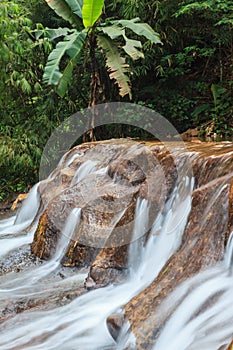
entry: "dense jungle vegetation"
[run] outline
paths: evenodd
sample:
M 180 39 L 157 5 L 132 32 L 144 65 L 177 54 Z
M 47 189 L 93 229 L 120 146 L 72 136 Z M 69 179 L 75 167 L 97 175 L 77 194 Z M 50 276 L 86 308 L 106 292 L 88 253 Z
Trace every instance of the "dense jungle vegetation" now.
M 73 5 L 81 4 L 80 0 L 51 0 L 52 8 L 43 0 L 15 0 L 0 2 L 0 109 L 1 113 L 0 126 L 0 200 L 4 200 L 11 192 L 24 192 L 32 184 L 37 181 L 38 169 L 43 148 L 51 133 L 62 121 L 73 113 L 94 104 L 112 101 L 129 101 L 149 107 L 160 113 L 172 123 L 179 132 L 196 127 L 204 134 L 210 125 L 217 140 L 233 139 L 233 5 L 232 0 L 178 1 L 172 0 L 135 0 L 95 1 L 104 6 L 101 16 L 90 22 L 87 16 L 81 22 L 79 9 Z M 105 138 L 110 129 L 112 136 L 118 137 L 120 131 L 109 126 L 97 133 L 96 138 Z M 123 136 L 134 136 L 148 137 L 132 127 Z M 84 27 L 93 26 L 92 34 L 86 32 Z M 72 40 L 73 46 L 64 46 Z M 149 26 L 139 26 L 146 22 Z M 117 66 L 120 60 L 123 66 Z

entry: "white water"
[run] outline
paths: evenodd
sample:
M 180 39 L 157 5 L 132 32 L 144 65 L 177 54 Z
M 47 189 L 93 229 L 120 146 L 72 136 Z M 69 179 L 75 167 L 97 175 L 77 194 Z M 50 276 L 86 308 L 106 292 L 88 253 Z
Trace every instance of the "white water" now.
M 38 283 L 43 277 L 47 276 L 57 269 L 65 253 L 69 243 L 73 236 L 78 225 L 80 220 L 81 210 L 80 208 L 74 208 L 71 212 L 67 219 L 59 241 L 57 245 L 55 253 L 51 260 L 39 267 L 31 269 L 26 270 L 12 278 L 11 274 L 3 276 L 0 280 L 1 285 L 0 294 L 0 300 L 4 299 L 7 294 L 8 299 L 10 297 L 14 297 L 25 296 L 28 292 L 31 296 L 33 293 L 33 285 L 37 284 L 35 290 L 36 294 L 37 292 Z M 28 238 L 32 239 L 31 234 Z
M 149 209 L 147 200 L 139 198 L 136 204 L 136 211 L 134 220 L 134 224 L 132 236 L 132 240 L 129 249 L 129 257 L 128 262 L 131 276 L 132 275 L 136 275 L 142 260 L 142 253 L 143 237 L 147 232 L 149 228 L 148 227 L 148 223 Z M 142 238 L 138 237 L 139 233 Z
M 78 158 L 82 157 L 84 154 L 81 154 L 75 153 L 73 156 L 69 157 L 65 164 L 65 167 L 69 167 L 74 161 L 75 160 Z M 62 163 L 61 161 L 61 163 L 60 166 Z
M 191 197 L 189 194 L 190 189 L 192 189 L 194 181 L 186 178 L 185 183 L 174 189 L 173 194 L 165 206 L 163 212 L 160 212 L 156 218 L 154 223 L 146 246 L 141 245 L 141 250 L 137 247 L 135 251 L 131 249 L 130 260 L 134 260 L 135 265 L 135 259 L 138 260 L 136 256 L 140 256 L 140 264 L 137 264 L 137 270 L 133 269 L 132 278 L 141 284 L 141 290 L 155 278 L 172 254 L 176 251 L 180 244 L 182 236 L 187 220 L 191 207 Z M 139 205 L 146 216 L 146 204 L 144 199 Z M 142 220 L 137 223 L 139 228 L 145 227 L 146 223 Z M 140 221 L 141 215 L 138 217 Z
M 0 257 L 2 258 L 10 253 L 10 252 L 20 248 L 21 247 L 28 244 L 32 242 L 35 227 L 34 227 L 27 233 L 19 233 L 18 235 L 17 230 L 15 235 L 14 237 L 12 233 L 11 236 L 13 236 L 9 239 L 10 238 L 0 238 Z M 20 227 L 20 231 L 24 227 L 22 224 Z
M 132 264 L 136 261 L 136 268 L 132 268 L 128 279 L 123 284 L 116 286 L 111 285 L 88 293 L 75 299 L 67 305 L 48 311 L 31 311 L 17 315 L 4 323 L 0 335 L 0 348 L 5 350 L 14 348 L 35 350 L 42 349 L 50 350 L 52 349 L 67 350 L 80 349 L 84 350 L 113 349 L 116 345 L 109 333 L 106 324 L 106 318 L 113 312 L 119 308 L 147 286 L 158 274 L 163 266 L 179 245 L 183 230 L 186 224 L 191 205 L 190 193 L 193 185 L 191 179 L 187 179 L 174 190 L 170 200 L 155 220 L 151 234 L 145 247 L 140 239 L 135 248 L 131 248 L 129 260 Z M 43 284 L 40 291 L 26 288 L 25 285 L 29 285 L 30 279 L 28 275 L 18 282 L 15 275 L 11 274 L 12 285 L 7 279 L 2 285 L 8 288 L 2 291 L 2 296 L 10 295 L 13 299 L 23 295 L 28 296 L 34 293 L 41 293 L 46 289 Z M 142 218 L 142 211 L 145 218 L 134 227 L 134 236 L 139 238 L 142 233 L 136 231 L 147 229 L 148 202 L 138 200 L 135 218 Z M 34 271 L 31 278 L 32 284 L 36 284 L 50 269 L 49 263 Z M 59 261 L 62 255 L 63 242 L 55 255 L 52 263 Z M 122 350 L 125 344 L 124 339 L 124 334 L 122 334 L 123 341 L 117 348 Z M 80 283 L 80 275 L 72 278 L 75 283 Z M 12 287 L 16 285 L 20 286 L 18 290 Z M 24 278 L 24 288 L 22 282 Z
M 34 219 L 39 207 L 40 201 L 40 196 L 38 192 L 38 188 L 40 183 L 38 183 L 31 189 L 27 198 L 24 202 L 19 212 L 14 216 L 8 219 L 1 220 L 0 223 L 0 237 L 11 235 L 15 235 L 15 234 L 20 232 L 26 228 L 31 224 Z M 3 248 L 4 243 L 1 240 L 1 247 Z
M 29 232 L 25 232 L 25 229 L 28 228 L 33 221 L 38 210 L 40 201 L 40 197 L 37 190 L 39 185 L 39 182 L 30 190 L 28 197 L 24 202 L 20 210 L 17 215 L 5 220 L 0 221 L 0 256 L 1 258 L 5 256 L 10 253 L 10 252 L 30 243 L 33 238 L 33 234 L 37 223 L 36 222 Z
M 75 175 L 72 180 L 71 185 L 71 186 L 79 182 L 87 176 L 87 175 L 92 173 L 96 171 L 96 167 L 97 163 L 96 161 L 88 160 L 81 164 L 77 170 Z
M 14 216 L 9 219 L 10 218 L 4 219 L 3 218 L 0 222 L 0 233 L 1 235 L 4 234 L 4 231 L 6 227 L 12 227 L 12 226 L 14 223 L 16 216 L 16 215 Z
M 172 339 L 172 350 L 195 350 L 199 349 L 208 350 L 217 350 L 222 346 L 226 350 L 232 339 L 233 309 L 233 282 L 232 267 L 233 245 L 233 231 L 228 242 L 224 261 L 213 268 L 209 269 L 186 281 L 163 303 L 158 311 L 162 313 L 172 311 L 172 315 L 167 322 L 153 349 L 154 350 L 159 350 L 168 348 Z M 174 305 L 177 306 L 174 311 Z
M 132 243 L 129 250 L 129 277 L 123 284 L 116 286 L 111 285 L 88 293 L 75 299 L 67 305 L 47 311 L 30 311 L 12 317 L 1 324 L 0 337 L 0 349 L 50 350 L 54 349 L 65 350 L 111 350 L 115 349 L 122 350 L 129 346 L 136 350 L 135 340 L 133 334 L 128 332 L 128 323 L 123 328 L 117 345 L 110 335 L 106 325 L 106 318 L 113 313 L 122 312 L 121 307 L 150 284 L 158 274 L 172 254 L 176 251 L 180 244 L 191 206 L 191 199 L 190 194 L 193 187 L 193 180 L 186 177 L 174 190 L 172 196 L 156 217 L 149 237 L 146 243 L 140 237 L 148 231 L 148 220 L 150 207 L 145 199 L 138 199 L 136 207 L 134 228 L 132 235 Z M 152 350 L 165 350 L 169 348 L 173 350 L 217 350 L 222 346 L 221 350 L 226 349 L 232 338 L 233 310 L 233 278 L 232 274 L 233 252 L 233 232 L 229 239 L 224 262 L 213 268 L 205 271 L 185 282 L 174 291 L 160 307 L 161 314 L 171 315 Z M 0 277 L 0 307 L 3 308 L 6 301 L 13 304 L 24 298 L 48 298 L 54 294 L 77 289 L 83 284 L 87 273 L 82 273 L 60 280 L 51 280 L 50 277 L 58 268 L 67 248 L 68 243 L 75 231 L 80 219 L 81 209 L 75 208 L 71 213 L 67 220 L 54 255 L 51 260 L 40 266 L 27 269 L 19 273 L 10 273 Z M 31 191 L 21 210 L 16 217 L 0 221 L 0 258 L 32 241 L 36 223 L 28 233 L 24 231 L 34 219 L 39 207 L 38 183 Z M 83 180 L 90 173 L 105 174 L 108 168 L 96 169 L 97 162 L 87 160 L 78 169 L 71 185 Z M 115 221 L 109 230 L 110 234 L 115 227 Z M 67 167 L 72 163 L 68 160 Z M 123 211 L 117 220 L 123 215 Z
M 133 233 L 133 242 L 129 250 L 129 277 L 123 284 L 116 286 L 112 285 L 90 292 L 75 299 L 64 306 L 55 308 L 48 311 L 28 311 L 1 322 L 0 337 L 0 350 L 50 350 L 54 349 L 65 350 L 122 350 L 129 346 L 136 350 L 134 335 L 128 332 L 128 323 L 123 327 L 119 343 L 115 344 L 107 329 L 106 322 L 107 317 L 113 313 L 122 312 L 121 307 L 153 281 L 171 255 L 176 251 L 180 244 L 191 206 L 191 199 L 190 195 L 193 185 L 193 181 L 186 177 L 174 190 L 170 199 L 155 218 L 151 233 L 145 245 L 144 240 L 139 238 L 148 230 L 148 218 L 150 208 L 147 201 L 141 198 L 137 201 Z M 233 252 L 233 233 L 229 239 L 224 262 L 217 266 L 202 273 L 187 281 L 177 288 L 161 306 L 161 314 L 170 315 L 155 345 L 153 350 L 218 350 L 222 346 L 221 350 L 226 349 L 232 338 L 233 310 L 233 278 L 232 274 Z M 76 208 L 68 218 L 55 253 L 52 259 L 40 266 L 36 266 L 17 273 L 10 273 L 0 277 L 0 309 L 4 308 L 6 303 L 13 305 L 31 298 L 49 299 L 58 293 L 74 291 L 82 285 L 86 276 L 84 272 L 59 280 L 50 278 L 58 269 L 69 240 L 72 236 L 79 222 L 81 210 Z M 33 237 L 35 225 L 28 233 L 24 231 L 33 220 L 39 207 L 38 184 L 31 191 L 28 199 L 17 216 L 9 219 L 0 221 L 0 258 L 31 242 Z M 97 162 L 87 160 L 78 169 L 73 184 L 84 179 L 89 174 L 105 174 L 108 168 L 96 169 Z M 62 162 L 68 167 L 75 159 L 77 155 L 71 155 L 67 160 L 64 155 Z M 114 228 L 115 222 L 109 229 L 109 236 Z M 213 197 L 213 202 L 218 198 L 218 192 Z M 120 219 L 124 211 L 116 218 L 116 222 Z M 113 183 L 119 181 L 115 176 Z
M 16 217 L 15 221 L 15 225 L 26 223 L 30 220 L 32 222 L 39 208 L 40 200 L 40 196 L 38 190 L 38 188 L 40 184 L 40 182 L 38 182 L 30 191 L 28 196 L 24 202 L 21 209 L 20 210 Z
M 62 234 L 60 239 L 56 248 L 56 251 L 52 260 L 56 262 L 60 262 L 64 255 L 66 250 L 67 250 L 70 240 L 72 239 L 79 224 L 80 220 L 81 213 L 81 209 L 79 208 L 74 208 L 69 215 L 67 219 L 63 231 L 62 229 Z

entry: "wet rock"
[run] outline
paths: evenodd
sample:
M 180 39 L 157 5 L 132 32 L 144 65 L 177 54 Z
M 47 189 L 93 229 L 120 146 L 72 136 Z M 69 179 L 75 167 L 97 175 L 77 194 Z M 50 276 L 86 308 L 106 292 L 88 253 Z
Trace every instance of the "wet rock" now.
M 13 272 L 19 272 L 25 270 L 26 268 L 33 267 L 40 265 L 42 262 L 40 259 L 31 254 L 30 249 L 28 246 L 24 246 L 10 254 L 7 255 L 0 263 L 0 276 L 2 276 L 8 273 Z
M 122 282 L 126 277 L 127 273 L 127 269 L 128 245 L 123 246 L 112 248 L 106 248 L 102 249 L 91 266 L 90 271 L 88 277 L 88 282 L 90 278 L 90 280 L 94 282 L 95 287 L 104 286 L 113 283 L 113 284 Z
M 146 176 L 142 169 L 135 163 L 131 160 L 127 159 L 128 160 L 125 159 L 120 162 L 117 160 L 109 165 L 109 168 L 108 173 L 110 177 L 118 177 L 118 179 L 123 179 L 125 180 L 134 186 L 141 183 L 145 180 Z
M 199 131 L 198 132 L 197 128 L 193 128 L 195 129 L 189 129 L 184 132 L 180 135 L 184 141 L 197 141 L 201 142 L 198 137 Z
M 0 210 L 0 220 L 9 218 L 14 215 L 16 214 L 14 213 L 10 210 L 11 205 L 6 205 L 5 207 L 5 205 L 1 207 Z
M 233 346 L 233 340 L 227 348 L 227 350 L 232 350 Z M 224 346 L 222 349 L 218 349 L 220 350 L 224 350 L 225 348 Z
M 225 175 L 233 173 L 233 154 L 231 149 L 228 144 L 224 145 L 212 144 L 204 143 L 198 146 L 200 147 L 195 146 L 195 147 L 189 145 L 187 150 L 192 153 L 192 164 L 193 172 L 195 179 L 195 186 L 199 187 L 213 180 Z
M 188 161 L 191 161 L 195 180 L 195 188 L 192 201 L 192 209 L 180 248 L 169 261 L 153 284 L 126 306 L 126 317 L 130 322 L 133 331 L 139 328 L 147 314 L 155 310 L 168 293 L 180 282 L 222 258 L 226 240 L 233 225 L 232 192 L 231 174 L 233 170 L 233 158 L 227 145 L 221 146 L 213 146 L 187 144 L 187 151 L 177 149 L 172 153 L 165 147 L 158 143 L 142 144 L 121 140 L 109 141 L 78 146 L 66 154 L 49 179 L 41 183 L 40 188 L 44 204 L 44 210 L 37 228 L 32 246 L 32 252 L 41 258 L 49 258 L 54 252 L 68 216 L 73 208 L 81 208 L 81 219 L 74 235 L 71 239 L 63 263 L 67 266 L 90 266 L 90 271 L 86 283 L 87 288 L 94 288 L 121 281 L 126 275 L 128 250 L 127 246 L 131 240 L 137 197 L 148 199 L 150 207 L 148 228 L 150 228 L 157 213 L 163 209 L 182 173 Z M 80 167 L 88 160 L 92 160 L 96 165 L 97 172 L 89 173 L 78 183 L 72 185 L 72 180 Z
M 1 304 L 0 315 L 0 324 L 20 313 L 31 311 L 46 311 L 51 310 L 57 307 L 63 306 L 69 303 L 76 298 L 86 293 L 87 291 L 83 286 L 79 286 L 75 285 L 75 287 L 68 283 L 59 288 L 59 282 L 57 285 L 56 289 L 48 287 L 52 284 L 50 283 L 55 283 L 64 278 L 62 269 L 55 274 L 54 273 L 48 277 L 44 284 L 38 286 L 38 291 L 33 295 L 29 296 L 14 298 L 9 297 Z M 66 271 L 65 273 L 66 277 L 69 275 L 73 275 L 77 274 L 77 271 L 72 271 L 68 275 Z M 41 291 L 46 285 L 46 293 L 41 293 Z
M 107 325 L 110 333 L 114 340 L 117 341 L 119 334 L 123 326 L 123 322 L 124 318 L 122 314 L 114 314 L 112 315 L 107 320 Z
M 142 145 L 136 146 L 127 141 L 108 141 L 108 142 L 88 144 L 76 147 L 65 155 L 60 164 L 48 180 L 43 181 L 39 186 L 42 202 L 38 215 L 40 219 L 31 248 L 33 254 L 44 259 L 51 258 L 55 252 L 59 240 L 64 233 L 63 229 L 69 215 L 74 208 L 81 208 L 81 219 L 72 237 L 67 237 L 68 244 L 66 254 L 62 261 L 69 269 L 62 267 L 52 279 L 65 281 L 69 270 L 74 274 L 78 273 L 77 266 L 89 266 L 90 268 L 85 284 L 86 289 L 100 288 L 110 283 L 121 283 L 127 276 L 128 251 L 133 229 L 137 198 L 147 198 L 150 206 L 148 231 L 143 234 L 143 243 L 147 239 L 156 214 L 163 209 L 179 179 L 180 173 L 185 166 L 187 159 L 192 161 L 195 185 L 192 195 L 192 207 L 179 249 L 170 258 L 157 277 L 148 287 L 123 306 L 123 310 L 110 316 L 107 321 L 108 329 L 116 342 L 124 326 L 129 325 L 129 330 L 136 336 L 137 349 L 151 350 L 169 314 L 159 314 L 159 307 L 164 300 L 180 283 L 204 269 L 215 264 L 222 259 L 228 237 L 233 228 L 233 160 L 231 148 L 201 145 L 188 145 L 187 152 L 177 150 L 175 159 L 168 149 L 157 144 L 151 144 L 147 150 Z M 68 282 L 62 290 L 51 289 L 45 298 L 35 297 L 31 299 L 20 298 L 13 304 L 10 299 L 6 301 L 0 317 L 0 322 L 12 316 L 27 310 L 44 310 L 67 304 L 74 298 L 85 292 L 84 287 L 72 289 Z M 16 264 L 12 264 L 10 255 L 0 267 L 0 273 L 15 271 L 33 266 L 35 262 L 29 251 L 14 255 Z M 95 162 L 97 172 L 87 174 L 78 184 L 71 184 L 78 170 L 90 158 Z M 47 288 L 45 280 L 43 285 Z
M 50 218 L 47 211 L 44 211 L 44 212 L 40 218 L 38 226 L 34 235 L 34 239 L 32 244 L 31 245 L 31 250 L 33 254 L 34 254 L 40 258 L 47 259 L 49 258 L 55 253 L 58 239 L 61 234 L 61 232 L 58 233 L 57 227 L 55 226 L 53 221 Z
M 156 146 L 151 149 L 142 145 L 127 141 L 126 145 L 120 142 L 113 143 L 109 142 L 90 144 L 90 148 L 77 147 L 65 156 L 48 180 L 40 184 L 40 188 L 44 209 L 37 228 L 32 245 L 32 252 L 42 258 L 48 259 L 53 255 L 67 219 L 73 208 L 81 208 L 81 219 L 74 236 L 70 240 L 66 255 L 63 260 L 64 266 L 85 265 L 91 266 L 89 277 L 99 286 L 122 280 L 125 276 L 125 270 L 127 266 L 127 251 L 126 246 L 130 243 L 133 228 L 136 203 L 137 197 L 147 198 L 150 206 L 149 217 L 149 228 L 153 223 L 155 215 L 163 208 L 177 179 L 177 168 L 173 158 L 168 151 Z M 72 179 L 81 166 L 85 166 L 85 161 L 91 160 L 96 164 L 97 172 L 89 173 L 79 182 L 72 184 Z M 119 264 L 119 257 L 124 263 Z
M 232 223 L 232 216 L 228 214 L 228 210 L 232 205 L 232 182 L 233 176 L 231 174 L 219 178 L 208 183 L 193 191 L 192 198 L 192 207 L 186 229 L 183 235 L 182 244 L 178 250 L 168 261 L 156 279 L 142 292 L 124 306 L 124 316 L 125 322 L 129 322 L 130 328 L 137 340 L 137 349 L 151 349 L 155 341 L 159 334 L 161 327 L 164 323 L 169 315 L 162 316 L 157 312 L 160 304 L 180 283 L 204 269 L 215 264 L 223 258 L 225 248 L 225 244 L 230 233 L 229 228 Z
M 155 182 L 155 177 L 152 177 L 151 181 L 153 182 L 154 186 L 156 186 L 160 188 L 165 185 L 166 192 L 164 196 L 166 200 L 168 199 L 178 179 L 178 174 L 179 168 L 176 163 L 172 154 L 165 148 L 154 148 L 152 147 L 154 153 L 159 162 L 160 167 L 163 174 L 163 178 L 158 174 L 160 176 L 156 176 L 156 180 Z M 182 162 L 181 157 L 179 160 Z M 178 160 L 177 158 L 176 161 L 178 161 Z M 164 181 L 164 183 L 161 182 Z

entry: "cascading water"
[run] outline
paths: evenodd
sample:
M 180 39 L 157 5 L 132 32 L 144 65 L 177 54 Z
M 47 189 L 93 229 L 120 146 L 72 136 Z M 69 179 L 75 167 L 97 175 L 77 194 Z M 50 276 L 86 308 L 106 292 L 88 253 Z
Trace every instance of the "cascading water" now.
M 97 163 L 96 161 L 88 160 L 81 164 L 72 180 L 71 185 L 73 185 L 80 181 L 84 178 L 89 174 L 96 171 L 96 167 Z
M 30 190 L 28 197 L 23 204 L 22 208 L 20 210 L 17 215 L 10 218 L 1 222 L 0 223 L 0 243 L 1 241 L 0 250 L 0 256 L 2 257 L 6 255 L 11 251 L 19 248 L 27 244 L 31 243 L 36 223 L 27 234 L 24 230 L 32 223 L 39 208 L 40 200 L 40 196 L 38 192 L 39 182 Z
M 165 206 L 164 210 L 158 214 L 153 225 L 146 247 L 142 246 L 140 254 L 142 255 L 134 278 L 139 279 L 140 283 L 142 283 L 141 288 L 142 289 L 152 281 L 157 275 L 171 255 L 176 251 L 180 244 L 182 236 L 191 207 L 191 199 L 190 192 L 194 184 L 194 179 L 185 178 L 185 183 L 181 183 L 174 189 L 173 194 Z
M 233 289 L 232 263 L 233 247 L 233 232 L 232 232 L 228 243 L 224 261 L 213 268 L 209 269 L 186 281 L 171 295 L 168 298 L 160 308 L 159 312 L 167 312 L 170 308 L 174 312 L 167 322 L 153 349 L 154 350 L 165 349 L 170 346 L 170 342 L 172 342 L 172 349 L 177 350 L 194 350 L 201 349 L 205 350 L 216 349 L 227 349 L 232 339 L 233 305 L 232 301 Z
M 136 274 L 139 266 L 142 260 L 142 255 L 141 257 L 142 252 L 143 238 L 144 234 L 148 231 L 148 219 L 149 211 L 148 204 L 147 200 L 139 198 L 136 205 L 136 213 L 135 217 L 133 230 L 131 243 L 129 249 L 129 256 L 128 263 L 131 275 Z M 141 237 L 141 238 L 137 237 L 138 233 L 140 233 Z
M 26 199 L 17 215 L 10 218 L 9 219 L 1 220 L 0 225 L 0 237 L 8 235 L 14 235 L 14 234 L 19 232 L 28 227 L 33 220 L 38 210 L 40 202 L 40 196 L 38 192 L 38 188 L 40 183 L 37 183 L 30 191 L 27 199 Z
M 184 172 L 175 185 L 166 202 L 154 215 L 153 225 L 149 224 L 151 202 L 138 195 L 134 215 L 135 219 L 132 235 L 132 242 L 128 250 L 129 273 L 125 281 L 117 285 L 109 285 L 74 298 L 63 305 L 51 302 L 48 311 L 44 307 L 13 315 L 0 317 L 1 326 L 0 335 L 0 350 L 50 350 L 54 349 L 65 350 L 81 349 L 86 350 L 120 350 L 137 348 L 134 335 L 129 328 L 129 323 L 125 322 L 117 339 L 117 344 L 110 334 L 106 322 L 107 318 L 114 313 L 123 313 L 122 306 L 146 288 L 157 277 L 168 260 L 180 246 L 191 208 L 191 193 L 195 180 Z M 170 347 L 176 350 L 195 350 L 199 349 L 216 350 L 221 346 L 226 347 L 231 342 L 233 308 L 231 304 L 233 290 L 232 267 L 233 236 L 229 240 L 224 262 L 209 270 L 203 272 L 180 286 L 160 307 L 161 312 L 168 315 L 166 324 L 155 344 L 147 350 L 164 350 Z M 77 230 L 80 221 L 81 207 L 72 210 L 60 235 L 55 253 L 49 261 L 17 273 L 13 272 L 0 276 L 0 304 L 2 311 L 13 305 L 31 300 L 43 302 L 59 294 L 65 295 L 78 289 L 83 283 L 87 274 L 86 270 L 58 279 L 56 274 L 71 237 Z M 37 192 L 33 188 L 33 193 L 25 205 L 28 209 L 17 216 L 17 222 L 11 218 L 0 222 L 0 242 L 4 244 L 0 251 L 1 257 L 32 241 L 35 227 L 28 233 L 16 234 L 22 229 L 20 225 L 25 228 L 34 220 L 38 206 L 38 201 L 31 213 L 31 221 L 26 211 L 30 211 Z M 68 185 L 73 188 L 87 177 L 103 175 L 107 178 L 102 183 L 117 189 L 118 184 L 122 174 L 110 177 L 107 157 L 103 163 L 96 159 L 83 161 L 76 173 L 76 178 Z M 125 214 L 126 209 L 118 211 L 111 221 L 112 225 L 106 227 L 110 235 L 114 231 L 114 227 Z M 64 157 L 60 165 L 71 166 L 78 156 L 71 154 L 70 158 Z M 111 202 L 111 196 L 106 195 L 103 200 Z M 98 185 L 93 196 L 98 196 Z M 23 236 L 25 242 L 20 241 Z
M 23 271 L 20 275 L 19 273 L 13 280 L 11 275 L 7 275 L 0 278 L 1 285 L 0 294 L 0 300 L 5 298 L 6 293 L 8 297 L 24 296 L 28 289 L 30 291 L 30 295 L 32 295 L 33 285 L 38 283 L 41 279 L 50 274 L 59 266 L 60 262 L 64 255 L 69 243 L 72 238 L 80 220 L 81 210 L 80 208 L 74 208 L 68 217 L 66 222 L 60 239 L 57 246 L 56 251 L 52 259 L 45 264 L 36 268 L 37 269 Z M 37 284 L 35 290 L 39 289 Z
M 6 350 L 16 347 L 27 349 L 45 349 L 49 350 L 55 348 L 71 350 L 78 345 L 83 350 L 111 349 L 116 346 L 106 327 L 106 320 L 109 315 L 123 304 L 127 302 L 150 283 L 156 276 L 167 259 L 174 251 L 179 243 L 178 240 L 176 245 L 169 243 L 166 253 L 160 244 L 163 243 L 159 238 L 159 228 L 162 232 L 162 236 L 168 234 L 175 235 L 175 239 L 182 234 L 181 229 L 186 223 L 190 208 L 190 190 L 193 183 L 190 178 L 179 189 L 175 189 L 170 201 L 173 205 L 160 214 L 153 228 L 157 232 L 155 237 L 152 231 L 150 238 L 145 246 L 141 245 L 143 252 L 140 264 L 137 263 L 137 272 L 131 273 L 128 278 L 123 284 L 116 286 L 111 285 L 101 289 L 92 291 L 76 299 L 69 304 L 53 310 L 45 312 L 29 312 L 25 314 L 14 316 L 14 322 L 8 320 L 4 324 L 4 332 L 0 334 L 0 346 Z M 138 199 L 135 216 L 137 218 L 143 218 L 142 213 L 147 217 L 148 204 L 146 200 L 142 200 Z M 135 224 L 134 234 L 139 237 L 142 232 L 135 232 L 139 229 L 145 230 L 148 222 L 145 221 L 137 227 Z M 180 196 L 184 196 L 185 214 L 183 206 L 174 205 Z M 152 273 L 151 262 L 154 259 L 160 262 L 159 266 L 154 265 L 154 270 Z M 132 263 L 135 259 L 135 249 L 131 250 L 132 255 L 129 259 Z M 176 225 L 178 216 L 182 217 L 182 225 Z M 159 255 L 155 256 L 154 251 L 156 247 Z M 150 270 L 150 274 L 144 274 L 145 270 Z M 146 255 L 149 260 L 144 260 Z M 171 228 L 175 231 L 171 234 Z M 47 334 L 46 338 L 42 334 Z
M 57 246 L 56 251 L 52 260 L 56 262 L 60 262 L 64 255 L 70 241 L 73 237 L 76 229 L 79 224 L 81 213 L 81 209 L 79 208 L 74 208 L 71 212 L 67 219 L 65 226 L 62 232 L 62 234 Z
M 1 258 L 5 256 L 10 253 L 10 252 L 20 248 L 20 247 L 30 244 L 33 238 L 33 236 L 35 228 L 32 228 L 28 233 L 22 232 L 22 230 L 24 226 L 23 225 L 19 225 L 18 229 L 20 229 L 20 233 L 18 233 L 18 230 L 14 230 L 14 226 L 12 230 L 12 231 L 5 233 L 2 236 L 0 240 L 1 244 L 0 249 L 0 254 Z M 12 237 L 9 239 L 8 235 Z M 10 229 L 9 225 L 7 229 Z M 2 237 L 6 236 L 3 239 Z
M 40 182 L 39 182 L 32 188 L 21 209 L 17 215 L 15 221 L 15 225 L 21 224 L 23 223 L 27 224 L 29 220 L 31 222 L 32 222 L 39 208 L 40 200 L 40 196 L 38 190 L 38 188 L 40 184 Z

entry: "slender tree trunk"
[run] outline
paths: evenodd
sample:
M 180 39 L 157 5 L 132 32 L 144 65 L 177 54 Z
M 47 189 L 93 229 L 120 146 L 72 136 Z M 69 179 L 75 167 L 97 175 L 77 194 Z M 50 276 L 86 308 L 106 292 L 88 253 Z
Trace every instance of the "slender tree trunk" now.
M 93 28 L 91 33 L 89 34 L 88 41 L 90 53 L 91 72 L 90 95 L 90 99 L 88 105 L 91 109 L 91 120 L 88 121 L 88 125 L 89 131 L 86 135 L 84 135 L 83 141 L 85 142 L 90 141 L 94 141 L 96 140 L 96 136 L 94 131 L 95 127 L 96 117 L 98 114 L 98 109 L 94 107 L 101 101 L 105 100 L 104 89 L 104 84 L 101 80 L 96 58 L 97 39 L 96 37 L 95 28 Z
M 99 94 L 99 90 L 100 82 L 99 75 L 96 63 L 96 49 L 97 45 L 96 40 L 95 30 L 92 30 L 92 31 L 89 37 L 90 56 L 91 62 L 91 89 L 90 96 L 89 107 L 91 107 L 92 113 L 90 125 L 90 140 L 95 142 L 96 138 L 94 133 L 95 121 L 96 109 L 93 107 L 98 104 Z

